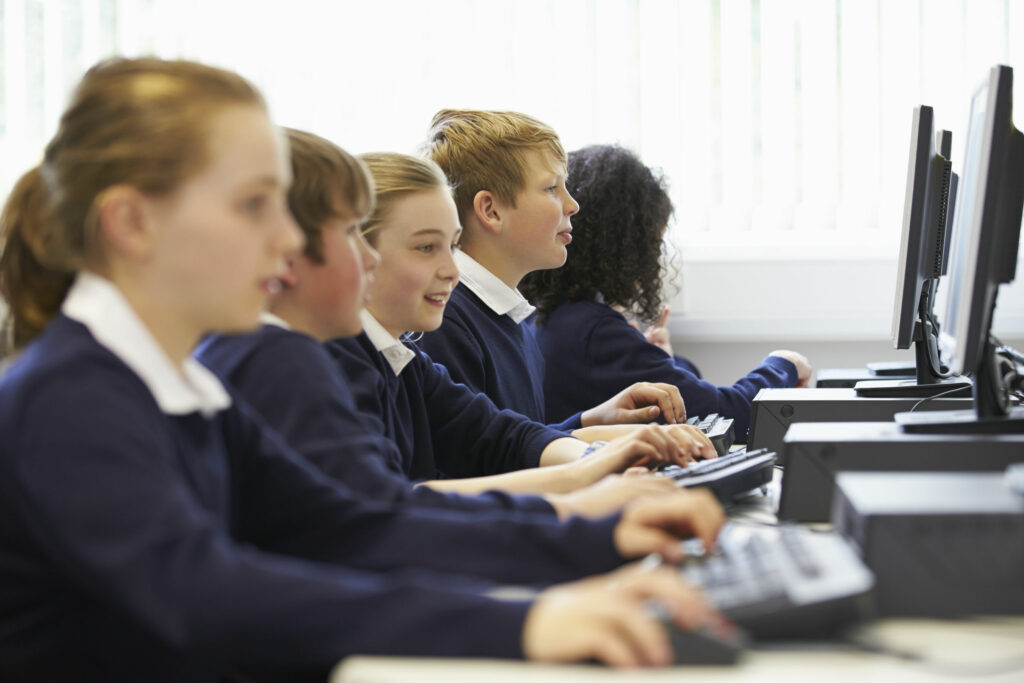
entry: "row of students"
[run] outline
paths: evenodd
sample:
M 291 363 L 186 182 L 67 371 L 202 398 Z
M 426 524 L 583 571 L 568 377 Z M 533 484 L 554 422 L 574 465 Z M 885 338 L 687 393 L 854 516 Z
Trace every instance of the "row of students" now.
M 585 449 L 585 444 L 509 411 L 498 411 L 487 398 L 450 382 L 444 370 L 394 338 L 425 322 L 420 286 L 409 286 L 418 273 L 403 256 L 428 264 L 428 280 L 434 271 L 431 260 L 450 261 L 449 241 L 458 228 L 444 178 L 433 162 L 398 154 L 369 155 L 369 168 L 325 139 L 294 129 L 289 134 L 293 183 L 287 201 L 307 240 L 303 253 L 292 256 L 281 279 L 282 289 L 270 299 L 270 314 L 260 331 L 238 335 L 216 335 L 202 343 L 196 357 L 230 383 L 299 452 L 342 483 L 376 497 L 406 499 L 442 507 L 494 507 L 592 516 L 616 511 L 627 500 L 643 492 L 672 490 L 669 482 L 631 477 L 604 483 L 600 488 L 575 491 L 647 457 L 706 453 L 706 438 L 688 427 L 646 428 L 618 439 L 590 457 L 536 469 L 545 457 L 557 461 Z M 382 327 L 362 306 L 368 298 L 396 335 L 385 332 L 394 366 L 360 329 L 367 323 Z M 368 221 L 371 237 L 388 240 L 383 261 L 358 228 Z M 497 491 L 545 494 L 545 500 L 501 495 Z M 477 499 L 439 495 L 438 490 L 480 495 Z M 411 489 L 411 480 L 429 480 L 429 486 Z M 372 284 L 366 285 L 361 273 L 373 271 Z
M 444 325 L 424 336 L 420 344 L 433 360 L 446 366 L 454 379 L 490 396 L 499 407 L 513 409 L 537 420 L 573 422 L 588 414 L 580 413 L 596 396 L 609 395 L 640 379 L 679 388 L 688 413 L 700 415 L 715 412 L 734 419 L 739 441 L 745 438 L 753 396 L 762 388 L 807 385 L 811 370 L 806 358 L 794 351 L 774 351 L 760 367 L 730 387 L 717 387 L 701 379 L 693 363 L 652 346 L 611 307 L 618 306 L 651 320 L 651 302 L 660 302 L 659 258 L 671 207 L 664 189 L 633 156 L 633 166 L 623 169 L 620 157 L 587 151 L 575 154 L 571 165 L 554 129 L 531 117 L 513 112 L 443 110 L 434 117 L 425 153 L 441 166 L 453 187 L 463 233 L 456 261 L 461 276 L 444 313 Z M 521 285 L 543 305 L 539 316 L 517 287 Z
M 668 662 L 668 643 L 645 607 L 647 600 L 663 601 L 680 624 L 689 628 L 716 618 L 673 570 L 639 573 L 636 569 L 543 590 L 532 600 L 501 600 L 488 595 L 498 581 L 546 585 L 617 567 L 629 558 L 655 552 L 677 557 L 676 539 L 696 533 L 709 546 L 723 520 L 709 499 L 678 492 L 637 500 L 618 515 L 562 522 L 502 506 L 468 513 L 416 504 L 410 494 L 377 501 L 328 476 L 286 444 L 242 399 L 190 356 L 203 334 L 252 331 L 271 296 L 298 271 L 283 268 L 304 243 L 285 204 L 290 177 L 286 147 L 256 89 L 235 74 L 191 63 L 144 59 L 103 62 L 83 77 L 39 166 L 20 179 L 3 209 L 0 289 L 9 306 L 8 330 L 17 353 L 0 382 L 0 674 L 4 680 L 219 680 L 226 676 L 321 677 L 338 659 L 354 652 L 517 657 L 553 661 L 592 657 L 622 665 Z M 337 270 L 357 291 L 367 265 L 351 222 L 361 203 L 334 196 L 324 246 L 355 267 Z M 679 458 L 679 444 L 655 430 L 641 430 L 660 458 Z M 347 448 L 388 450 L 387 442 L 365 433 Z

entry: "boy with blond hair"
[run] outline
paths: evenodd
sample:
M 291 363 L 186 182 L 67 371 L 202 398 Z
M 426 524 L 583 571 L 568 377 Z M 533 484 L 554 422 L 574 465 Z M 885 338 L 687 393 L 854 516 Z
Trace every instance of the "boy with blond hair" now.
M 531 271 L 561 267 L 567 259 L 566 247 L 572 240 L 571 216 L 580 208 L 566 190 L 566 153 L 555 131 L 535 118 L 515 112 L 443 110 L 435 115 L 425 148 L 426 154 L 444 170 L 452 186 L 463 232 L 456 260 L 461 279 L 448 302 L 440 329 L 425 334 L 420 344 L 433 360 L 444 365 L 453 378 L 490 397 L 501 408 L 513 410 L 538 421 L 545 421 L 543 388 L 544 362 L 540 350 L 523 321 L 535 310 L 515 287 Z M 567 430 L 600 425 L 650 421 L 662 416 L 668 423 L 685 421 L 685 409 L 677 389 L 673 385 L 639 382 L 600 405 L 569 417 L 556 428 Z M 662 411 L 651 398 L 669 391 L 675 411 Z

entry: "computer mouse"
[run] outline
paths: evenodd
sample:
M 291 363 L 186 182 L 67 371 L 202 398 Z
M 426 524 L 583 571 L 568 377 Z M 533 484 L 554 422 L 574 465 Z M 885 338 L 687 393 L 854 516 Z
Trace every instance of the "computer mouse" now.
M 663 620 L 670 639 L 675 665 L 729 665 L 737 662 L 749 642 L 748 638 L 743 630 L 731 622 L 724 620 L 711 626 L 704 626 L 692 631 L 685 630 L 671 621 Z

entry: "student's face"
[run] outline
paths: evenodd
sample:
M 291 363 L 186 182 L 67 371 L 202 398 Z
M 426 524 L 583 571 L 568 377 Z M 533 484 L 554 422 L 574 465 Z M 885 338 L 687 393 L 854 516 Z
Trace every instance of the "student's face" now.
M 292 263 L 296 284 L 294 291 L 297 306 L 302 312 L 308 328 L 303 331 L 322 341 L 338 337 L 354 336 L 362 330 L 359 314 L 368 301 L 367 286 L 380 259 L 377 253 L 367 242 L 360 230 L 362 218 L 345 212 L 326 221 L 322 228 L 322 243 L 323 263 L 314 262 L 304 255 L 297 256 Z
M 441 325 L 445 306 L 459 277 L 452 254 L 461 232 L 456 207 L 447 189 L 439 188 L 412 194 L 398 200 L 392 208 L 388 219 L 377 228 L 376 248 L 380 254 L 381 262 L 369 287 L 370 297 L 367 310 L 396 338 L 406 331 L 433 331 Z
M 211 122 L 208 165 L 166 197 L 150 201 L 156 244 L 145 270 L 151 277 L 147 300 L 172 317 L 164 321 L 190 333 L 245 330 L 255 327 L 283 269 L 285 255 L 300 248 L 304 240 L 285 203 L 290 176 L 284 138 L 260 108 L 238 105 L 224 110 Z
M 525 177 L 525 186 L 518 192 L 515 208 L 508 205 L 503 206 L 505 246 L 507 256 L 513 263 L 520 278 L 533 271 L 560 267 L 565 263 L 567 256 L 566 246 L 572 241 L 570 217 L 579 211 L 579 206 L 565 188 L 566 173 L 564 167 L 548 154 L 533 150 L 529 154 Z

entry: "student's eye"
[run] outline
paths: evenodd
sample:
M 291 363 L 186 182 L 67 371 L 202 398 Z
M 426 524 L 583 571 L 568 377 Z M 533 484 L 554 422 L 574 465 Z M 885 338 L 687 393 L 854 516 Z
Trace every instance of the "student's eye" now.
M 553 193 L 557 192 L 558 189 L 558 185 L 554 185 L 547 187 L 545 190 L 546 192 Z
M 263 195 L 258 195 L 245 199 L 242 203 L 241 207 L 244 212 L 250 214 L 257 214 L 262 211 L 267 204 L 267 197 Z
M 456 241 L 457 242 L 453 242 L 450 246 L 450 249 L 453 253 L 459 250 L 461 247 L 460 243 Z
M 416 246 L 416 250 L 428 254 L 434 251 L 435 245 L 433 244 L 426 244 L 422 245 Z

